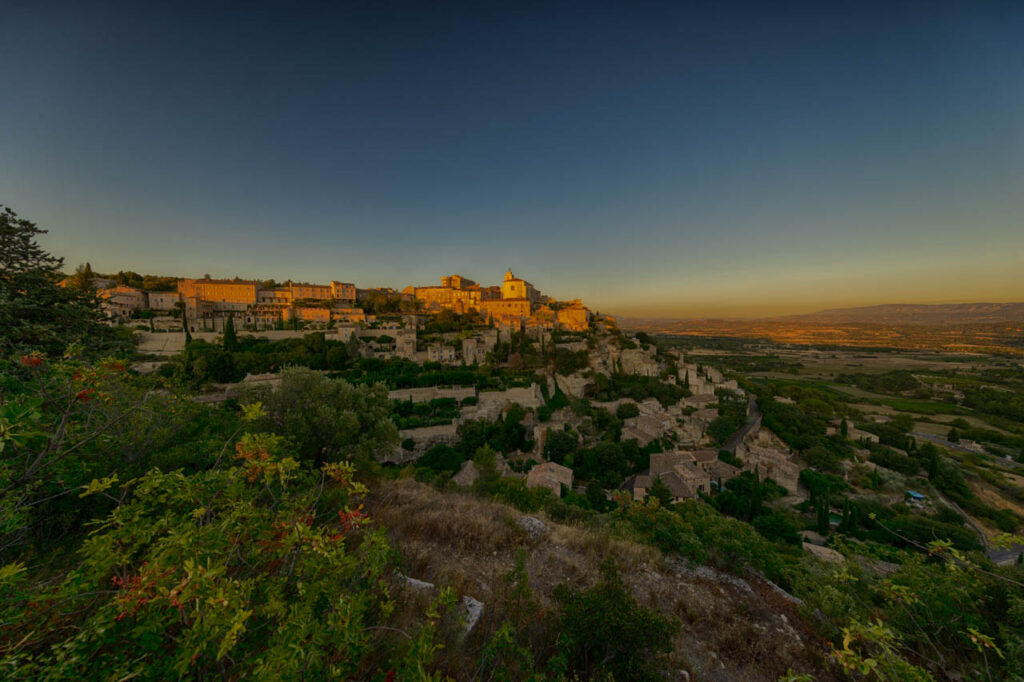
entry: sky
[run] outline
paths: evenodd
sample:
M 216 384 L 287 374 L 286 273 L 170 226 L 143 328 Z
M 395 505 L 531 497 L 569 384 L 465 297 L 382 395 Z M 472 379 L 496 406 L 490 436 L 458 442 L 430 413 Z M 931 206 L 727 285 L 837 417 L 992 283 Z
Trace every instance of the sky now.
M 124 270 L 167 275 L 350 281 L 362 286 L 431 285 L 450 272 L 495 285 L 508 268 L 557 299 L 582 298 L 591 308 L 622 316 L 735 317 L 775 315 L 854 305 L 1024 300 L 1024 5 L 1018 2 L 610 3 L 511 2 L 83 3 L 6 0 L 0 25 L 0 202 L 49 230 L 42 243 L 73 266 L 88 261 L 97 272 Z

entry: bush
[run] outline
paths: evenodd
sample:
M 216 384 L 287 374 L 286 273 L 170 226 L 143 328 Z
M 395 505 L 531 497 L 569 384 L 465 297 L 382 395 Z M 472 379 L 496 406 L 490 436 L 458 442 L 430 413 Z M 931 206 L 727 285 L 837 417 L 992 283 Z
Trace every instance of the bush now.
M 613 562 L 606 559 L 601 567 L 602 579 L 595 585 L 580 592 L 573 592 L 563 584 L 556 589 L 556 596 L 562 608 L 561 631 L 557 645 L 569 676 L 581 679 L 660 680 L 666 654 L 672 651 L 672 641 L 680 626 L 659 613 L 640 607 L 631 591 L 623 582 Z
M 262 402 L 267 414 L 263 422 L 269 430 L 292 439 L 299 456 L 319 463 L 344 459 L 368 460 L 398 444 L 397 430 L 388 417 L 392 406 L 384 386 L 354 386 L 343 381 L 329 379 L 323 372 L 293 366 L 282 371 L 280 383 L 273 389 L 263 386 L 246 391 L 246 400 Z
M 625 402 L 627 403 L 622 403 L 617 407 L 615 415 L 618 419 L 623 420 L 636 417 L 639 415 L 639 408 L 637 404 L 632 402 Z

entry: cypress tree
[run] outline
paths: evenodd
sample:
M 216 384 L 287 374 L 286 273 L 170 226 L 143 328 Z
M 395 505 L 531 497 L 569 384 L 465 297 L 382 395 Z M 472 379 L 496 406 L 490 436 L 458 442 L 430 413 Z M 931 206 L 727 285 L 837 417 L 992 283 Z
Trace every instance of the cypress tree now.
M 225 350 L 231 352 L 237 351 L 238 341 L 233 320 L 233 316 L 229 316 L 226 321 L 224 326 L 222 346 Z

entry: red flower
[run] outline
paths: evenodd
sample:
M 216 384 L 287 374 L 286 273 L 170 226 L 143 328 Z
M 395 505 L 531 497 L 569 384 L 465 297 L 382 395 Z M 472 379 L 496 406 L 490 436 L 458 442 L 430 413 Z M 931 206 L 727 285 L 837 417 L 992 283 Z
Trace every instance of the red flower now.
M 35 354 L 30 355 L 21 355 L 20 362 L 24 367 L 39 368 L 43 363 L 43 358 Z

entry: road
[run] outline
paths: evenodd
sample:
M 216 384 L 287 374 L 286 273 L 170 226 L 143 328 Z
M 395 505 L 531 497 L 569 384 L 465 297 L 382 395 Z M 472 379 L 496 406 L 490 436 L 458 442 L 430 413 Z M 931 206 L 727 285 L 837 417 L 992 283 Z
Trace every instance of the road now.
M 909 435 L 929 441 L 935 444 L 955 451 L 973 454 L 983 454 L 988 457 L 992 457 L 994 460 L 1014 469 L 1024 468 L 1024 464 L 1001 457 L 996 457 L 987 453 L 979 453 L 937 436 L 912 431 Z
M 748 418 L 744 426 L 737 431 L 729 440 L 722 449 L 726 450 L 734 454 L 737 447 L 750 433 L 751 431 L 759 425 L 762 414 L 757 403 L 755 398 L 751 395 L 748 402 Z
M 1014 563 L 1019 555 L 1024 554 L 1024 545 L 1015 545 L 1010 548 L 1005 550 L 997 549 L 991 549 L 986 552 L 986 556 L 992 561 L 998 565 L 1006 565 Z

